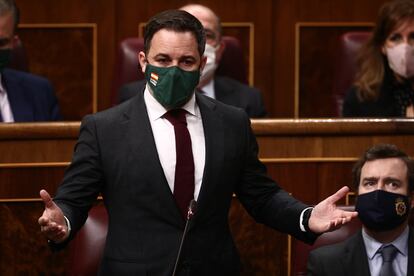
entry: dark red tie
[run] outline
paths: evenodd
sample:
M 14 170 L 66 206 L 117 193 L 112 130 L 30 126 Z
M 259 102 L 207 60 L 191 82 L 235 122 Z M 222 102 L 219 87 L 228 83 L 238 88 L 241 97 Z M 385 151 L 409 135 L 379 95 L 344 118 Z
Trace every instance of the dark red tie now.
M 186 115 L 186 111 L 182 109 L 175 109 L 167 112 L 164 116 L 174 127 L 176 146 L 176 162 L 174 186 L 174 191 L 173 193 L 184 218 L 187 218 L 187 212 L 190 201 L 194 198 L 194 163 L 191 142 L 191 138 L 187 128 Z

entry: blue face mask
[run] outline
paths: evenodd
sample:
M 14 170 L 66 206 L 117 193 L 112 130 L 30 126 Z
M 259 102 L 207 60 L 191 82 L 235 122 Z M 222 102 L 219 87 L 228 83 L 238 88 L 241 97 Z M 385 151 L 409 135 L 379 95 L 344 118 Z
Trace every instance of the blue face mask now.
M 389 192 L 381 190 L 375 190 L 375 191 L 359 195 L 357 199 L 356 207 L 355 208 L 362 223 L 369 229 L 376 231 L 385 231 L 393 229 L 402 224 L 407 218 L 410 211 L 410 201 L 408 196 Z

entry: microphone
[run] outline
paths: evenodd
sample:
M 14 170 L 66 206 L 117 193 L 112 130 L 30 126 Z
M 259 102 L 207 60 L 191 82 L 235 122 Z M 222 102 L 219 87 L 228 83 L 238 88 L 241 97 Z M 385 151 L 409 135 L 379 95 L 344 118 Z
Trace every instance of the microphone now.
M 177 274 L 176 273 L 180 259 L 182 247 L 184 243 L 188 228 L 189 223 L 193 216 L 196 210 L 196 202 L 193 198 L 193 200 L 191 200 L 189 204 L 187 213 L 186 222 L 183 234 L 181 238 L 180 244 L 178 252 L 176 259 L 174 268 L 172 276 L 174 276 Z

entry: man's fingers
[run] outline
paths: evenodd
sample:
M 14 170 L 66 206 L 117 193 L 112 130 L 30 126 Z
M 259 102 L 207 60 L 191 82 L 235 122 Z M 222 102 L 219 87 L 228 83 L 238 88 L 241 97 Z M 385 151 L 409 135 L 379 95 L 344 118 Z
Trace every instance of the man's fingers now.
M 340 189 L 334 194 L 330 196 L 326 199 L 329 202 L 327 203 L 333 204 L 335 203 L 346 195 L 349 191 L 349 187 L 345 186 Z
M 40 196 L 45 205 L 46 208 L 51 208 L 55 205 L 54 204 L 51 197 L 47 191 L 43 189 L 39 192 Z

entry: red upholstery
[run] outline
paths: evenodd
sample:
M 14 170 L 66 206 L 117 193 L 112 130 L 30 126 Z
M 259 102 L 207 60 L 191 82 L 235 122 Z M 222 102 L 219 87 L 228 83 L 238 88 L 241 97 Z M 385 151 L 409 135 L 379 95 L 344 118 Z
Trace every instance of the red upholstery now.
M 324 234 L 319 237 L 312 247 L 311 246 L 293 238 L 291 244 L 291 275 L 296 276 L 302 275 L 306 275 L 306 268 L 308 256 L 310 251 L 321 246 L 337 243 L 342 241 L 349 237 L 358 231 L 362 227 L 361 223 L 358 218 L 354 220 L 337 230 L 330 232 Z M 343 206 L 342 209 L 349 210 L 354 210 L 354 206 Z
M 124 84 L 138 80 L 144 79 L 144 76 L 141 70 L 138 60 L 138 53 L 143 50 L 144 46 L 143 38 L 138 38 L 134 37 L 124 39 L 119 45 L 119 47 L 116 59 L 112 88 L 112 103 L 116 105 L 118 97 L 118 91 Z M 231 77 L 247 84 L 247 68 L 244 61 L 243 54 L 239 40 L 234 37 L 224 36 L 223 40 L 226 46 L 221 62 L 217 70 L 217 74 Z
M 247 72 L 248 72 L 245 61 L 243 55 L 242 47 L 239 40 L 237 38 L 229 36 L 223 36 L 222 40 L 224 41 L 225 47 L 221 60 L 216 72 L 217 75 L 226 76 L 234 79 L 246 84 L 248 84 Z
M 352 85 L 355 76 L 356 70 L 356 60 L 358 52 L 362 45 L 367 41 L 371 34 L 371 32 L 347 32 L 340 37 L 339 50 L 337 57 L 335 69 L 334 73 L 333 86 L 333 100 L 336 107 L 337 115 L 340 116 L 342 115 L 342 107 L 343 99 L 347 91 Z
M 69 257 L 66 269 L 66 275 L 70 276 L 93 275 L 97 275 L 99 265 L 103 252 L 107 231 L 108 218 L 106 210 L 103 204 L 101 204 L 91 208 L 88 218 L 83 227 L 79 231 L 73 240 L 69 243 Z

